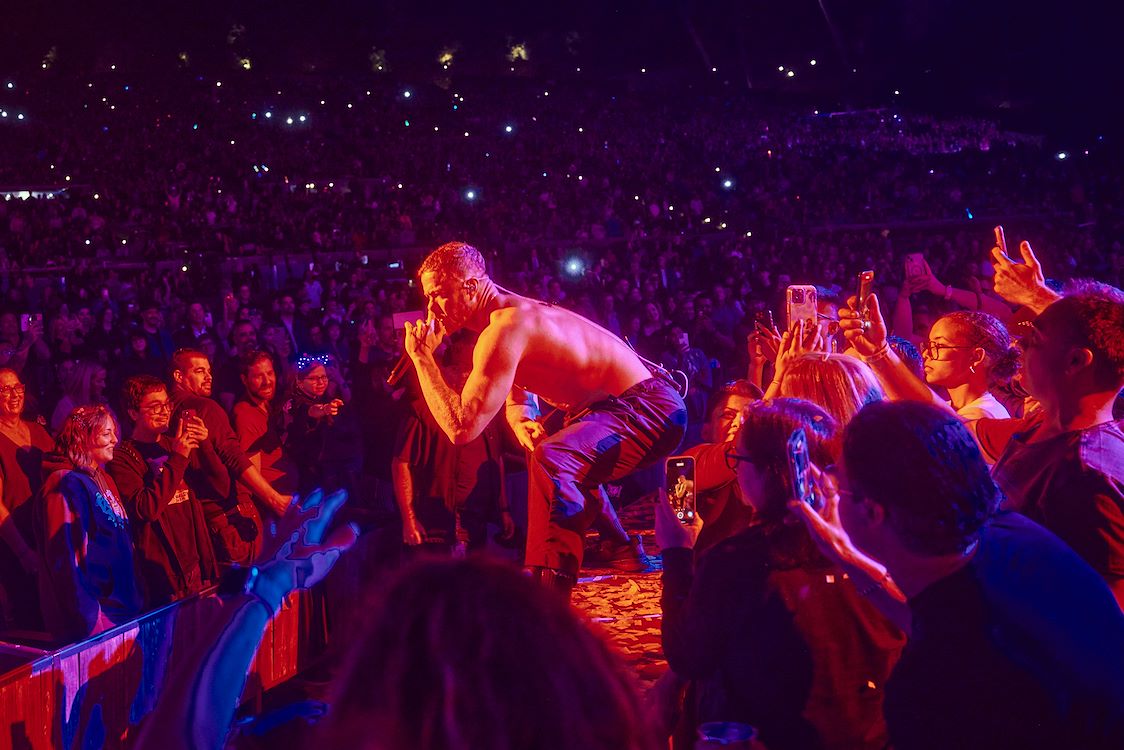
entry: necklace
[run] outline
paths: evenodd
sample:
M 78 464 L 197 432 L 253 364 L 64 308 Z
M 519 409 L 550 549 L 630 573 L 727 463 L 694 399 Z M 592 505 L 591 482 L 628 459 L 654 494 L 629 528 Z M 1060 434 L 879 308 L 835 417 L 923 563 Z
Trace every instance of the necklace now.
M 29 426 L 20 418 L 13 427 L 6 424 L 0 424 L 0 432 L 9 438 L 12 442 L 21 447 L 29 445 L 31 441 L 31 435 Z

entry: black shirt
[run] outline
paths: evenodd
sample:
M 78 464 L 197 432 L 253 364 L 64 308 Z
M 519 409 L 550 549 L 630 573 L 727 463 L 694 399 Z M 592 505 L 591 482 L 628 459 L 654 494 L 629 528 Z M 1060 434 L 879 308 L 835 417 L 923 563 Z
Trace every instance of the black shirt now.
M 1124 748 L 1124 618 L 1102 579 L 1056 537 L 1019 514 L 1001 514 L 983 531 L 977 552 L 969 564 L 910 599 L 913 632 L 887 687 L 885 710 L 892 746 L 898 750 L 967 748 L 1051 748 Z

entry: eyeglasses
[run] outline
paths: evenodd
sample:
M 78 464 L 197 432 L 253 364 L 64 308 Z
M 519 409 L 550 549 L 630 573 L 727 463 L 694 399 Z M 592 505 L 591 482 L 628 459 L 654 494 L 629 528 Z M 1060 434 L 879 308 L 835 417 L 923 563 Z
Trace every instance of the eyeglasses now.
M 728 450 L 724 454 L 726 465 L 732 471 L 736 471 L 739 462 L 745 462 L 752 463 L 753 461 L 750 457 L 739 454 L 732 450 Z
M 920 348 L 921 354 L 935 360 L 939 360 L 941 352 L 945 350 L 956 349 L 972 349 L 977 347 L 969 345 L 951 345 L 939 343 L 927 340 L 923 342 Z
M 326 382 L 330 379 L 325 375 L 319 375 L 317 376 L 307 376 L 302 379 L 309 382 L 316 383 Z
M 26 390 L 26 386 L 23 384 L 17 384 L 12 386 L 0 387 L 0 397 L 7 398 L 13 395 L 23 395 Z
M 142 407 L 140 410 L 148 414 L 169 413 L 173 410 L 173 405 L 169 400 L 164 402 L 153 403 Z

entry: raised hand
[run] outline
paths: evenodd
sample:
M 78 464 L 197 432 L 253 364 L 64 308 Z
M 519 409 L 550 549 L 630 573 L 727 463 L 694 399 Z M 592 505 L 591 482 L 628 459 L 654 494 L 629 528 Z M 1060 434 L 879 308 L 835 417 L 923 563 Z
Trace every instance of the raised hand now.
M 991 250 L 992 262 L 995 269 L 994 288 L 997 294 L 1012 304 L 1029 307 L 1038 314 L 1060 297 L 1046 286 L 1041 266 L 1031 247 L 1030 243 L 1024 240 L 1018 245 L 1022 263 L 1013 260 L 1008 254 L 1001 228 L 996 227 L 997 245 Z
M 445 332 L 443 325 L 435 318 L 428 321 L 418 321 L 417 323 L 405 322 L 405 348 L 410 357 L 415 359 L 423 354 L 427 354 L 431 356 L 443 340 Z
M 880 309 L 880 305 L 876 294 L 872 293 L 866 301 L 867 309 L 866 321 L 857 310 L 858 305 L 855 296 L 849 297 L 847 307 L 839 309 L 840 327 L 848 342 L 860 355 L 871 356 L 879 352 L 886 345 L 888 331 Z
M 277 522 L 258 562 L 261 577 L 266 585 L 257 589 L 264 598 L 274 595 L 276 602 L 270 601 L 277 608 L 286 594 L 295 589 L 310 587 L 324 578 L 344 551 L 351 547 L 359 535 L 354 524 L 342 525 L 325 538 L 331 520 L 347 499 L 347 492 L 341 489 L 325 497 L 322 490 L 317 489 L 304 498 L 295 499 L 281 519 Z

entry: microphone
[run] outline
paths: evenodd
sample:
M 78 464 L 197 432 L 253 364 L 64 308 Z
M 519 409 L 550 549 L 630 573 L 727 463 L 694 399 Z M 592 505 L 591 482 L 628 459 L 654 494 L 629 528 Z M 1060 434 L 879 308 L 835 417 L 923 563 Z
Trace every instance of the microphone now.
M 386 384 L 392 387 L 397 385 L 405 375 L 411 364 L 410 356 L 406 353 L 403 353 L 386 378 Z M 435 325 L 435 319 L 431 318 L 425 322 L 429 333 L 433 333 Z
M 386 384 L 390 386 L 396 386 L 406 373 L 411 363 L 408 353 L 403 353 L 386 378 Z

